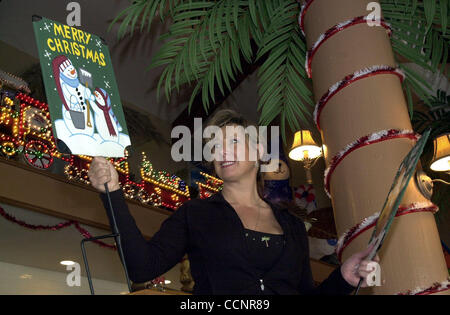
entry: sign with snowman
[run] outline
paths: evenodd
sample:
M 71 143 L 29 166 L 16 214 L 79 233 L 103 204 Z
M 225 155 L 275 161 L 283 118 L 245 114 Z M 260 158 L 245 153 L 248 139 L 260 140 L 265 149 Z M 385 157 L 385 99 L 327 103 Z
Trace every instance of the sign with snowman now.
M 125 153 L 125 148 L 131 144 L 108 48 L 100 37 L 66 25 L 44 18 L 33 16 L 33 22 L 50 114 L 55 138 L 59 140 L 58 148 L 62 142 L 71 150 L 70 154 L 79 155 L 114 157 L 123 157 Z

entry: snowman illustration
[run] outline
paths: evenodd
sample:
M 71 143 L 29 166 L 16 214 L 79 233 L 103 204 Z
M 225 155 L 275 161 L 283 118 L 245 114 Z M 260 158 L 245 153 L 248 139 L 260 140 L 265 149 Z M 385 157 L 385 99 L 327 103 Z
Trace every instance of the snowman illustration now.
M 96 100 L 88 86 L 92 79 L 89 73 L 85 72 L 81 74 L 81 82 L 77 71 L 70 60 L 65 55 L 60 55 L 53 59 L 52 64 L 53 75 L 55 82 L 57 91 L 62 103 L 62 115 L 63 119 L 55 120 L 54 125 L 56 130 L 57 138 L 65 142 L 73 154 L 94 154 L 96 140 L 94 136 L 94 118 L 90 104 Z M 93 148 L 91 153 L 88 148 Z
M 131 144 L 129 136 L 123 132 L 122 134 L 123 129 L 114 113 L 112 109 L 110 96 L 104 89 L 97 87 L 94 92 L 95 100 L 92 106 L 94 114 L 95 125 L 97 132 L 94 136 L 98 136 L 100 143 L 97 150 L 105 155 L 112 156 L 123 156 L 125 148 Z
M 118 141 L 119 132 L 123 130 L 112 110 L 111 105 L 111 101 L 110 97 L 107 92 L 103 89 L 97 87 L 94 92 L 95 100 L 95 105 L 91 107 L 94 111 L 96 126 L 97 131 L 100 137 L 105 141 Z

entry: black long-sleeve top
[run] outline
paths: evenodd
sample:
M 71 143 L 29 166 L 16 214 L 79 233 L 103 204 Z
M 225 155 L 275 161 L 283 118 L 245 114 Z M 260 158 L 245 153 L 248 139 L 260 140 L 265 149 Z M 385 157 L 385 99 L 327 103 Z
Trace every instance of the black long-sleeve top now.
M 314 287 L 310 265 L 307 233 L 303 222 L 291 214 L 266 200 L 271 206 L 277 220 L 284 232 L 285 242 L 282 253 L 269 271 L 262 276 L 251 263 L 243 224 L 233 207 L 228 203 L 220 192 L 206 199 L 194 199 L 185 203 L 163 222 L 160 228 L 149 241 L 144 238 L 129 211 L 121 189 L 110 193 L 117 225 L 120 233 L 124 256 L 130 278 L 134 282 L 141 283 L 149 281 L 163 274 L 180 262 L 186 252 L 190 261 L 191 273 L 195 282 L 193 294 L 264 294 L 268 291 L 278 294 L 324 294 L 333 295 L 350 293 L 355 289 L 342 276 L 339 268 L 332 272 L 328 278 L 317 287 Z M 112 223 L 108 201 L 105 194 L 101 194 L 101 198 L 107 211 L 108 217 Z

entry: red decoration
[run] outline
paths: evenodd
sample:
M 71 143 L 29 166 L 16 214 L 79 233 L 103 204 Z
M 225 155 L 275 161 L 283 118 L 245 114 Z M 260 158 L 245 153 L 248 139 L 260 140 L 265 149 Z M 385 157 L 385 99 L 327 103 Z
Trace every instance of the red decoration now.
M 46 169 L 51 166 L 53 162 L 53 158 L 48 147 L 42 142 L 37 140 L 32 140 L 27 143 L 25 147 L 24 156 L 29 164 L 37 168 Z
M 89 185 L 88 170 L 92 158 L 87 156 L 76 156 L 68 154 L 62 154 L 57 151 L 56 142 L 53 135 L 48 105 L 22 93 L 17 93 L 15 98 L 20 104 L 20 109 L 15 112 L 11 98 L 4 102 L 6 106 L 2 111 L 0 118 L 1 131 L 0 136 L 0 152 L 10 157 L 14 156 L 18 153 L 22 153 L 25 160 L 29 165 L 41 169 L 46 169 L 51 166 L 55 157 L 69 163 L 65 168 L 66 175 L 72 180 L 76 180 Z M 189 189 L 181 179 L 164 171 L 154 172 L 152 176 L 147 176 L 139 182 L 135 182 L 130 179 L 127 157 L 111 160 L 119 175 L 119 180 L 126 197 L 143 203 L 158 207 L 164 207 L 171 210 L 175 210 L 182 204 L 190 199 Z
M 79 222 L 71 220 L 70 221 L 62 222 L 52 226 L 36 225 L 32 225 L 25 222 L 17 219 L 13 216 L 9 214 L 0 206 L 0 215 L 9 221 L 31 230 L 40 231 L 44 230 L 49 231 L 57 231 L 68 227 L 72 225 L 78 230 L 83 237 L 87 238 L 91 238 L 93 236 L 89 232 L 80 226 Z M 102 247 L 108 248 L 116 250 L 116 246 L 107 244 L 103 242 L 98 240 L 94 240 L 95 243 Z
M 374 227 L 379 216 L 379 211 L 373 215 L 363 220 L 343 234 L 339 239 L 336 248 L 336 253 L 340 262 L 342 258 L 342 253 L 345 248 L 357 237 L 364 232 L 373 227 Z M 430 202 L 428 203 L 414 203 L 407 206 L 400 206 L 396 214 L 396 217 L 412 213 L 423 212 L 430 212 L 435 213 L 438 211 L 438 207 Z
M 303 185 L 301 185 L 296 189 L 294 194 L 295 198 L 295 202 L 298 206 L 307 210 L 308 214 L 313 211 L 317 209 L 317 206 L 315 192 L 313 185 L 307 184 Z
M 353 142 L 335 156 L 325 172 L 325 190 L 328 196 L 331 198 L 329 190 L 330 177 L 337 165 L 351 152 L 364 146 L 386 140 L 397 138 L 408 138 L 416 140 L 421 136 L 415 134 L 411 131 L 402 131 L 391 129 L 363 137 Z M 347 76 L 342 80 L 334 85 L 325 93 L 317 104 L 314 113 L 314 119 L 318 129 L 320 130 L 320 115 L 327 102 L 339 91 L 350 84 L 360 79 L 379 74 L 385 74 L 390 73 L 399 76 L 402 81 L 404 79 L 404 75 L 399 69 L 388 66 L 375 66 L 370 68 L 358 71 L 351 75 Z M 343 30 L 354 25 L 365 23 L 368 21 L 366 16 L 360 16 L 338 24 L 323 33 L 307 53 L 306 57 L 305 66 L 308 77 L 311 78 L 311 66 L 314 56 L 318 49 L 323 43 L 334 35 Z M 343 251 L 353 239 L 376 224 L 379 213 L 375 213 L 372 217 L 367 218 L 343 234 L 339 240 L 336 249 L 339 260 L 341 260 Z M 401 293 L 397 293 L 397 295 L 426 295 L 435 293 L 445 291 L 450 289 L 450 277 L 440 283 L 435 283 L 431 286 L 427 288 L 418 288 Z M 431 203 L 426 205 L 415 203 L 405 207 L 399 207 L 396 216 L 419 212 L 430 212 L 434 213 L 438 210 L 437 206 Z M 306 13 L 314 0 L 305 0 L 299 15 L 299 25 L 303 35 L 305 35 L 304 24 Z M 388 31 L 390 37 L 392 33 L 391 26 L 382 19 L 379 19 L 380 25 Z
M 450 289 L 450 277 L 444 281 L 440 283 L 435 283 L 431 286 L 427 288 L 423 289 L 424 288 L 417 288 L 413 290 L 409 290 L 405 292 L 395 294 L 398 295 L 428 295 L 436 293 L 445 291 Z
M 330 182 L 331 176 L 336 168 L 339 164 L 347 155 L 356 150 L 365 146 L 373 144 L 380 142 L 394 139 L 405 138 L 417 141 L 421 136 L 412 131 L 406 130 L 401 130 L 392 129 L 381 131 L 362 137 L 346 146 L 345 148 L 333 157 L 328 167 L 325 171 L 324 176 L 324 181 L 325 191 L 331 199 L 330 190 Z
M 404 78 L 403 72 L 396 68 L 390 66 L 382 65 L 374 66 L 354 72 L 354 73 L 346 76 L 346 77 L 329 88 L 327 92 L 323 95 L 315 107 L 314 114 L 314 118 L 317 128 L 321 131 L 320 124 L 320 116 L 322 111 L 329 100 L 341 90 L 347 86 L 359 80 L 377 75 L 384 74 L 392 74 L 397 75 L 402 82 Z
M 158 277 L 152 280 L 151 283 L 155 285 L 164 285 L 165 283 L 165 277 L 161 276 L 162 277 Z
M 314 0 L 306 0 L 304 4 L 302 6 L 301 11 L 299 17 L 299 25 L 301 30 L 303 34 L 304 35 L 305 35 L 304 26 L 304 20 L 306 13 L 313 1 Z M 297 1 L 301 2 L 299 0 Z
M 314 44 L 311 49 L 309 49 L 306 55 L 306 59 L 305 66 L 306 72 L 309 78 L 311 78 L 311 71 L 312 73 L 311 67 L 312 61 L 317 51 L 321 45 L 334 35 L 352 26 L 368 22 L 365 16 L 360 16 L 342 23 L 340 23 L 327 30 L 324 34 L 320 35 L 318 39 Z M 381 26 L 388 30 L 389 37 L 392 33 L 391 26 L 382 19 L 379 21 Z
M 199 182 L 195 182 L 198 186 L 199 194 L 200 199 L 205 199 L 220 191 L 223 187 L 223 181 L 220 179 L 203 172 L 200 172 L 200 176 L 201 174 L 205 179 L 205 183 Z

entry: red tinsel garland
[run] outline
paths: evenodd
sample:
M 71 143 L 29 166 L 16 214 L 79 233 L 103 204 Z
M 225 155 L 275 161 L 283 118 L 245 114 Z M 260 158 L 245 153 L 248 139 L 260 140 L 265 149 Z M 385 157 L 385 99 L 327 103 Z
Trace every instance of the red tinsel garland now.
M 386 69 L 375 69 L 363 75 L 356 77 L 355 74 L 347 76 L 328 90 L 317 104 L 314 113 L 314 118 L 319 131 L 320 129 L 320 114 L 329 99 L 346 86 L 360 79 L 378 74 L 392 73 L 398 75 L 403 81 L 404 75 L 399 70 L 392 67 Z M 327 39 L 346 28 L 358 24 L 366 22 L 366 16 L 360 16 L 346 22 L 335 25 L 326 32 L 322 34 L 310 50 L 307 51 L 305 66 L 308 77 L 311 78 L 311 66 L 312 60 L 317 50 Z M 363 221 L 345 233 L 340 239 L 336 248 L 339 260 L 341 260 L 342 252 L 352 240 L 365 231 L 374 226 L 379 215 L 379 212 L 372 216 L 363 220 Z M 325 189 L 329 197 L 329 177 L 336 166 L 348 153 L 362 146 L 383 141 L 381 138 L 369 143 L 363 144 L 364 140 L 367 141 L 370 136 L 365 136 L 347 146 L 346 151 L 339 154 L 333 158 L 335 165 L 331 170 L 330 166 L 325 172 Z M 397 293 L 397 295 L 427 295 L 448 290 L 450 289 L 450 276 L 447 280 L 440 283 L 435 283 L 431 286 L 425 289 L 421 288 L 404 292 Z M 439 209 L 435 204 L 428 207 L 418 207 L 417 204 L 412 204 L 408 207 L 399 207 L 396 216 L 419 212 L 435 212 Z M 302 33 L 305 37 L 304 25 L 304 21 L 307 11 L 314 0 L 306 0 L 301 9 L 299 16 L 299 25 Z M 380 25 L 387 29 L 391 36 L 392 30 L 389 24 L 380 18 Z M 412 136 L 407 136 L 403 133 L 403 137 L 414 138 L 418 139 L 416 135 Z M 400 136 L 392 137 L 387 136 L 386 140 L 399 137 Z M 395 131 L 392 128 L 388 133 Z
M 364 136 L 349 144 L 342 150 L 332 158 L 330 164 L 324 173 L 324 188 L 327 195 L 331 198 L 330 189 L 330 182 L 331 176 L 334 171 L 338 165 L 347 155 L 356 150 L 365 146 L 388 140 L 402 138 L 407 138 L 413 140 L 418 140 L 420 136 L 412 131 L 406 130 L 401 130 L 391 129 L 381 131 Z
M 312 4 L 313 0 L 306 0 L 304 4 L 302 6 L 301 11 L 299 15 L 299 25 L 301 30 L 303 34 L 304 35 L 305 35 L 304 26 L 304 19 L 307 11 L 310 5 Z M 300 2 L 299 0 L 298 2 Z
M 32 230 L 38 231 L 42 230 L 53 231 L 57 231 L 68 227 L 72 225 L 78 230 L 83 237 L 87 238 L 91 238 L 93 236 L 89 232 L 80 226 L 79 222 L 71 220 L 70 221 L 62 222 L 52 226 L 36 225 L 32 225 L 25 222 L 17 219 L 13 216 L 9 214 L 0 206 L 0 215 L 10 222 L 17 224 L 25 228 Z M 100 246 L 111 249 L 116 250 L 116 246 L 108 244 L 98 240 L 92 241 Z
M 378 217 L 379 217 L 379 211 L 373 215 L 363 220 L 343 234 L 339 239 L 336 248 L 336 253 L 338 258 L 341 262 L 343 250 L 358 236 L 375 225 Z M 414 203 L 407 206 L 400 206 L 396 214 L 396 217 L 401 216 L 407 214 L 421 212 L 430 212 L 435 213 L 438 211 L 438 207 L 430 202 L 426 204 L 420 203 Z
M 330 38 L 336 34 L 352 26 L 360 24 L 367 23 L 366 16 L 360 16 L 349 20 L 342 23 L 337 24 L 326 31 L 324 34 L 320 35 L 318 39 L 308 51 L 306 55 L 305 67 L 308 77 L 311 78 L 312 73 L 311 66 L 313 58 L 320 46 L 326 42 Z M 389 37 L 392 33 L 391 26 L 382 19 L 378 20 L 378 21 L 382 27 L 383 27 L 387 30 Z
M 448 290 L 450 290 L 450 277 L 449 277 L 444 281 L 440 283 L 436 282 L 431 286 L 427 288 L 423 289 L 424 288 L 418 288 L 413 290 L 409 290 L 405 292 L 398 293 L 395 295 L 428 295 Z
M 320 115 L 328 101 L 341 90 L 347 86 L 361 79 L 367 78 L 375 75 L 386 74 L 392 74 L 397 75 L 403 82 L 404 76 L 402 71 L 397 68 L 392 67 L 387 65 L 375 65 L 355 72 L 347 76 L 329 88 L 327 92 L 323 95 L 315 107 L 314 114 L 314 120 L 319 131 L 321 130 L 320 125 Z
M 375 226 L 377 218 L 379 217 L 379 211 L 373 215 L 367 218 L 366 218 L 343 234 L 339 239 L 337 244 L 336 251 L 339 261 L 341 261 L 343 250 L 358 236 L 369 229 Z M 418 288 L 404 292 L 397 293 L 396 295 L 428 295 L 448 290 L 450 289 L 450 276 L 447 280 L 440 283 L 435 283 L 431 286 L 427 288 Z M 424 204 L 414 203 L 407 207 L 399 207 L 396 217 L 411 213 L 424 212 L 430 212 L 435 213 L 438 211 L 438 207 L 430 202 L 428 207 Z

